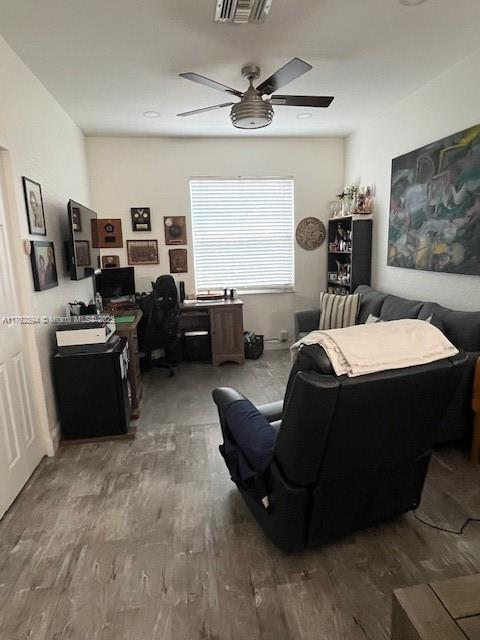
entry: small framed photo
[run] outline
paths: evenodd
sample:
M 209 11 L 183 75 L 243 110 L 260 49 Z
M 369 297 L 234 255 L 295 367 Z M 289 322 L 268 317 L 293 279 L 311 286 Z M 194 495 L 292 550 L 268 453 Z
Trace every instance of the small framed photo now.
M 102 265 L 102 269 L 115 268 L 119 268 L 120 266 L 120 259 L 118 255 L 104 255 L 101 259 Z
M 185 216 L 171 216 L 169 217 L 164 217 L 165 241 L 166 245 L 183 245 L 187 244 L 186 224 L 186 220 Z
M 170 249 L 169 252 L 170 269 L 170 273 L 184 273 L 188 272 L 187 249 L 176 248 L 178 249 Z
M 77 266 L 90 266 L 90 244 L 88 240 L 75 240 L 75 246 L 76 262 Z
M 35 291 L 41 291 L 58 286 L 58 280 L 53 241 L 32 241 L 31 246 L 31 261 L 34 286 Z
M 149 207 L 137 207 L 131 208 L 132 228 L 133 231 L 151 231 L 151 216 Z
M 41 188 L 40 184 L 24 176 L 22 178 L 25 202 L 27 214 L 29 233 L 33 235 L 40 235 L 45 236 L 47 233 L 46 229 L 44 209 Z
M 150 265 L 159 264 L 158 253 L 158 240 L 127 240 L 127 252 L 128 264 L 133 266 Z

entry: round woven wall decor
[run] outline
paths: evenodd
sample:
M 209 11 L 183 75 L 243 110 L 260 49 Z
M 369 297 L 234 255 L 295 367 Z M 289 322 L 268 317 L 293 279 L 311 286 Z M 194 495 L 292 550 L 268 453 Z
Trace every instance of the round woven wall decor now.
M 296 230 L 296 239 L 299 245 L 304 249 L 309 250 L 313 250 L 321 246 L 326 237 L 326 231 L 325 226 L 322 221 L 314 217 L 308 217 L 301 220 L 298 224 Z

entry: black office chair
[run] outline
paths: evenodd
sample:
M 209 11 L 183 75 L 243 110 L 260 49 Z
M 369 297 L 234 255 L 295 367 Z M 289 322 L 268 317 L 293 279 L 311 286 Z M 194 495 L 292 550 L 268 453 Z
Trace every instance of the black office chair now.
M 176 345 L 178 340 L 177 335 L 178 331 L 179 313 L 178 294 L 174 278 L 170 275 L 161 275 L 152 286 L 152 293 L 141 297 L 138 301 L 139 306 L 143 313 L 138 329 L 139 351 L 145 354 L 142 360 L 142 364 L 146 369 L 155 366 L 168 369 L 170 377 L 174 376 L 173 364 Z M 162 348 L 165 352 L 165 358 L 152 359 L 152 352 Z

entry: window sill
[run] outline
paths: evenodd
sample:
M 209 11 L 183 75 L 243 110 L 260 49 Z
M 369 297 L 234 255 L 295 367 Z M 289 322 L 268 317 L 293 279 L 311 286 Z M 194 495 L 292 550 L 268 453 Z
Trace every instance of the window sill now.
M 275 294 L 296 293 L 293 287 L 289 288 L 279 289 L 257 289 L 259 290 L 251 289 L 244 289 L 246 290 L 238 289 L 237 292 L 238 296 L 248 295 L 271 294 Z
M 238 297 L 246 295 L 277 294 L 295 293 L 295 289 L 292 287 L 287 287 L 283 289 L 269 289 L 235 289 L 237 296 Z M 207 292 L 207 290 L 200 291 L 196 291 L 196 295 L 205 295 Z

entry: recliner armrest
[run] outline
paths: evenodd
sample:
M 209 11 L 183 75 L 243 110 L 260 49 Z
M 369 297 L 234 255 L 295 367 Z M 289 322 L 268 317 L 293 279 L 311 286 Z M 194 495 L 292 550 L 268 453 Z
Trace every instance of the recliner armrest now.
M 214 400 L 218 407 L 221 426 L 224 438 L 224 444 L 220 449 L 226 461 L 234 480 L 243 483 L 250 481 L 256 474 L 265 472 L 271 460 L 278 431 L 262 413 L 244 396 L 233 388 L 216 388 L 212 394 Z
M 294 312 L 295 339 L 298 340 L 301 333 L 309 333 L 319 328 L 320 316 L 321 312 L 320 309 L 314 309 L 312 310 L 306 310 Z
M 270 423 L 278 421 L 282 419 L 283 413 L 283 401 L 279 401 L 257 406 L 258 410 Z
M 218 387 L 212 393 L 213 399 L 219 410 L 223 412 L 234 402 L 247 399 L 245 396 L 235 389 L 228 387 Z M 283 400 L 262 405 L 257 407 L 258 411 L 270 422 L 275 422 L 282 419 L 283 411 Z
M 215 403 L 221 412 L 224 412 L 232 403 L 237 401 L 246 399 L 244 395 L 232 388 L 228 387 L 218 387 L 212 392 L 212 396 Z

